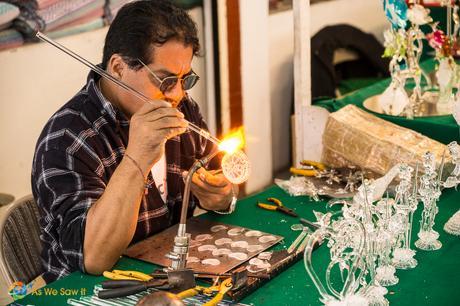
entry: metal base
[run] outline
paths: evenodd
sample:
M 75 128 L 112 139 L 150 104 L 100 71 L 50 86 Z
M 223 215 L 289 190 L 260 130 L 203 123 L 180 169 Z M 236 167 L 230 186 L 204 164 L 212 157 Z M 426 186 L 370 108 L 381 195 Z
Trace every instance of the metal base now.
M 168 280 L 169 286 L 170 284 L 173 288 L 170 292 L 176 293 L 180 292 L 196 287 L 196 282 L 193 270 L 189 269 L 183 269 L 179 270 L 173 270 L 167 271 Z
M 414 111 L 414 117 L 421 117 L 444 116 L 453 114 L 451 108 L 440 105 L 437 104 L 439 93 L 437 92 L 425 92 L 423 96 L 424 100 L 419 103 Z M 363 104 L 364 108 L 373 112 L 381 114 L 385 114 L 379 103 L 379 99 L 380 95 L 376 95 L 366 99 Z M 394 117 L 406 117 L 404 112 L 400 115 Z M 392 116 L 387 114 L 385 115 Z

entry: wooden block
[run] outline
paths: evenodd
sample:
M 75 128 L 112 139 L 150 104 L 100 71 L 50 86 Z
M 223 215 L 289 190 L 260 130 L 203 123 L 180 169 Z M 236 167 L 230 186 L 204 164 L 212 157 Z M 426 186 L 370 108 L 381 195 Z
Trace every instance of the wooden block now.
M 428 151 L 434 154 L 437 164 L 440 165 L 444 149 L 446 153 L 446 161 L 450 159 L 447 147 L 443 144 L 414 131 L 389 122 L 364 111 L 353 105 L 349 105 L 330 115 L 326 127 L 323 137 L 323 148 L 322 161 L 330 166 L 339 167 L 354 165 L 383 175 L 394 165 L 399 162 L 405 162 L 414 168 L 418 162 L 421 168 L 423 156 Z

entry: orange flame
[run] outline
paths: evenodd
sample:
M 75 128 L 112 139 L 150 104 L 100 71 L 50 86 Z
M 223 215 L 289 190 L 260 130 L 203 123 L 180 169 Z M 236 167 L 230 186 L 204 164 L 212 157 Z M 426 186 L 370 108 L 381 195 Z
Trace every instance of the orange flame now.
M 224 138 L 219 145 L 219 150 L 224 151 L 229 154 L 233 153 L 239 149 L 243 148 L 245 142 L 244 139 L 243 128 L 241 127 L 234 132 L 232 132 L 225 136 Z

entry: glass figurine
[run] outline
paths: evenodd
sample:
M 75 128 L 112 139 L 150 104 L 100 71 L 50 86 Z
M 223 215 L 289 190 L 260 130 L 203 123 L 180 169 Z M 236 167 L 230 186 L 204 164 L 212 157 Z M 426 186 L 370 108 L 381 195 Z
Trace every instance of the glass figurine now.
M 397 236 L 397 245 L 393 251 L 393 265 L 398 269 L 409 269 L 413 268 L 417 265 L 417 261 L 414 257 L 416 251 L 410 248 L 413 222 L 413 216 L 418 204 L 416 187 L 418 167 L 417 168 L 415 177 L 413 190 L 411 190 L 411 185 L 413 168 L 404 163 L 399 166 L 399 173 L 400 183 L 396 188 L 395 207 L 396 213 L 402 216 L 402 223 L 403 231 Z
M 434 155 L 428 151 L 424 156 L 423 165 L 424 173 L 421 177 L 419 192 L 420 198 L 424 206 L 420 222 L 420 230 L 418 234 L 419 239 L 415 243 L 416 247 L 423 250 L 437 250 L 442 247 L 442 243 L 438 239 L 440 234 L 434 230 L 433 227 L 435 223 L 435 217 L 438 212 L 437 201 L 441 195 L 440 188 L 440 181 L 437 177 L 436 166 Z
M 375 251 L 378 258 L 378 266 L 376 269 L 376 279 L 379 284 L 383 286 L 391 286 L 396 284 L 400 281 L 395 274 L 396 270 L 391 261 L 391 253 L 395 244 L 395 237 L 401 233 L 403 229 L 402 222 L 403 219 L 400 214 L 394 214 L 394 200 L 386 198 L 379 201 L 376 205 L 374 211 L 374 219 L 376 219 L 376 232 L 374 244 L 376 249 Z
M 349 305 L 369 305 L 367 298 L 359 292 L 361 281 L 364 276 L 366 266 L 361 263 L 365 252 L 365 233 L 364 228 L 361 223 L 353 219 L 340 219 L 333 221 L 327 218 L 326 214 L 321 222 L 320 220 L 321 227 L 309 236 L 307 245 L 304 254 L 304 264 L 307 272 L 320 294 L 320 300 L 323 304 L 328 306 Z M 325 283 L 318 277 L 317 270 L 313 267 L 312 258 L 312 253 L 314 245 L 320 241 L 325 241 L 330 249 L 331 261 L 327 266 L 325 278 Z M 331 276 L 333 268 L 339 268 L 342 278 L 341 288 L 337 288 L 337 283 L 331 281 Z
M 454 169 L 446 180 L 443 184 L 444 189 L 445 188 L 453 188 L 451 187 L 457 188 L 457 186 L 460 182 L 460 147 L 456 141 L 452 141 L 454 142 L 449 143 L 447 147 L 451 156 L 452 162 L 454 165 Z
M 444 226 L 444 230 L 448 233 L 453 235 L 460 236 L 460 210 L 459 210 L 448 220 Z
M 451 156 L 452 162 L 454 165 L 454 169 L 452 172 L 443 184 L 444 188 L 453 188 L 451 187 L 457 188 L 460 181 L 460 146 L 455 141 L 448 144 L 448 148 Z M 460 209 L 448 220 L 444 226 L 444 229 L 447 233 L 455 235 L 460 236 Z

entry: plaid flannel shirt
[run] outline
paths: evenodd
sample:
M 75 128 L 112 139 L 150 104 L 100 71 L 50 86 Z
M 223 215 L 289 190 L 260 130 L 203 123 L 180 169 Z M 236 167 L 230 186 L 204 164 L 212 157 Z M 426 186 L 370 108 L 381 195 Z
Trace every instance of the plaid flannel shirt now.
M 40 226 L 41 224 L 42 261 L 45 272 L 43 276 L 48 283 L 64 276 L 76 270 L 84 271 L 83 246 L 87 213 L 92 204 L 99 199 L 115 170 L 122 159 L 128 142 L 129 120 L 107 100 L 103 96 L 96 85 L 98 78 L 94 72 L 90 72 L 86 85 L 67 103 L 50 118 L 37 141 L 31 177 L 33 195 L 41 211 Z M 155 186 L 143 198 L 139 211 L 137 226 L 132 243 L 136 242 L 179 222 L 184 184 L 181 173 L 189 168 L 196 159 L 204 156 L 214 149 L 214 144 L 192 132 L 188 132 L 168 140 L 165 147 L 166 156 L 168 196 L 165 204 Z M 206 125 L 195 102 L 183 99 L 178 108 L 184 113 L 186 119 L 205 129 Z M 199 201 L 191 195 L 189 211 L 191 215 Z M 216 162 L 210 167 L 215 168 Z

